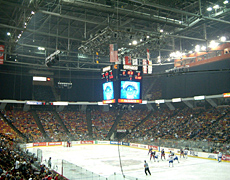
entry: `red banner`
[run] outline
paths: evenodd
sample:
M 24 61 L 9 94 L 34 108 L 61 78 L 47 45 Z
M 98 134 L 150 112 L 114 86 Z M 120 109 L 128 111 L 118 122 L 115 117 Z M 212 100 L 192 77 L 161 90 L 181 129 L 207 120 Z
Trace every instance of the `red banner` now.
M 53 146 L 62 145 L 62 142 L 48 142 L 48 146 Z
M 143 74 L 147 74 L 147 69 L 148 71 L 147 66 L 147 60 L 145 59 L 142 60 L 143 70 Z
M 132 65 L 132 61 L 131 56 L 125 56 L 125 65 Z
M 230 155 L 223 155 L 222 158 L 222 160 L 229 161 L 230 161 Z
M 4 58 L 4 45 L 0 45 L 0 64 L 3 64 Z
M 147 49 L 147 61 L 151 60 L 150 59 L 149 49 Z
M 158 150 L 158 146 L 149 145 L 148 148 L 148 149 L 152 148 L 154 150 Z
M 81 144 L 94 144 L 94 141 L 81 141 Z
M 46 146 L 46 142 L 36 142 L 38 143 L 33 143 L 33 146 Z
M 118 99 L 118 103 L 142 103 L 142 99 Z

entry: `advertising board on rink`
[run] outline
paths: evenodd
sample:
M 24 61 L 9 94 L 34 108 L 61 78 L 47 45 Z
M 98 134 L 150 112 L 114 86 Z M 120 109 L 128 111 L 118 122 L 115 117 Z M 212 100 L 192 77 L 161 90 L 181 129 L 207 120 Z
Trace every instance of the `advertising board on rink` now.
M 48 142 L 48 146 L 55 146 L 62 145 L 62 142 Z
M 33 143 L 33 146 L 46 146 L 46 142 L 36 142 L 38 143 Z
M 140 144 L 139 147 L 141 148 L 148 149 L 148 145 L 144 145 Z
M 110 141 L 100 141 L 96 140 L 95 143 L 96 144 L 110 144 Z
M 133 147 L 138 147 L 138 144 L 132 143 L 130 143 L 130 146 Z
M 130 146 L 130 144 L 126 142 L 122 142 L 122 145 L 126 146 Z
M 80 141 L 80 144 L 94 144 L 94 141 Z
M 71 141 L 72 145 L 77 145 L 81 144 L 81 141 L 72 141 L 72 143 Z
M 148 149 L 152 148 L 154 150 L 158 150 L 158 146 L 148 145 Z
M 121 145 L 121 142 L 119 141 L 120 142 L 116 141 L 110 141 L 110 145 L 111 144 L 119 145 L 117 144 Z
M 229 161 L 230 161 L 230 155 L 223 155 L 222 158 L 222 160 Z

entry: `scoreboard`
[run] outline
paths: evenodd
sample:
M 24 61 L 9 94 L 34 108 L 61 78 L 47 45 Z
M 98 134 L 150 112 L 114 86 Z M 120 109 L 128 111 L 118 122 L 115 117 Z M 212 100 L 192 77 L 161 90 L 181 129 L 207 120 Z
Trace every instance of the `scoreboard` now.
M 141 67 L 132 65 L 119 65 L 115 64 L 117 65 L 113 65 L 102 68 L 101 77 L 103 79 L 108 80 L 106 81 L 111 81 L 120 79 L 137 80 L 141 80 L 142 78 L 142 74 Z
M 121 78 L 121 79 L 125 79 L 126 77 L 130 80 L 141 80 L 142 78 L 142 76 L 141 71 L 138 66 L 130 65 L 122 65 L 120 70 L 120 74 L 119 74 Z
M 101 69 L 101 77 L 103 81 L 103 104 L 118 103 L 142 103 L 142 67 L 131 65 L 120 65 L 117 64 L 113 65 L 107 66 Z

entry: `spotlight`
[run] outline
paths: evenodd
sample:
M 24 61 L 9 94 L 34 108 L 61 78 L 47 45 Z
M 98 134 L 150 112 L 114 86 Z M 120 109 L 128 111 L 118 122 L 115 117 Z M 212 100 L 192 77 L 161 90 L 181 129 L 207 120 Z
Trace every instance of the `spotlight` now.
M 223 35 L 220 39 L 221 42 L 225 42 L 226 41 L 226 37 L 224 36 Z
M 215 5 L 214 7 L 213 5 L 213 9 L 218 9 L 219 7 L 219 5 Z
M 212 11 L 212 7 L 208 7 L 207 10 L 208 11 Z
M 38 50 L 45 50 L 45 48 L 43 47 L 38 47 Z
M 218 46 L 220 44 L 216 42 L 213 40 L 212 40 L 209 45 L 210 48 L 214 48 Z
M 205 51 L 206 49 L 205 45 L 204 47 L 203 45 L 201 48 L 202 51 Z
M 137 45 L 137 41 L 135 39 L 132 43 L 133 45 Z
M 196 45 L 195 47 L 195 51 L 198 52 L 200 51 L 200 45 Z

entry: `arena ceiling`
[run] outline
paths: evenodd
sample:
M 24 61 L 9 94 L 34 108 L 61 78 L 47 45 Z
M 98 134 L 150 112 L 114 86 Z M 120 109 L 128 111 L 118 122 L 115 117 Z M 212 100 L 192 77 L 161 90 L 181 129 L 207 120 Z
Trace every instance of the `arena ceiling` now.
M 207 46 L 211 40 L 217 40 L 222 36 L 226 36 L 229 40 L 229 35 L 230 23 L 229 19 L 230 9 L 228 1 L 224 0 L 121 0 L 34 0 L 0 0 L 0 44 L 5 45 L 5 53 L 4 66 L 24 66 L 34 70 L 41 70 L 50 71 L 59 69 L 65 71 L 71 70 L 76 71 L 98 71 L 103 67 L 110 64 L 109 59 L 109 44 L 117 43 L 120 57 L 127 55 L 138 58 L 146 58 L 146 49 L 149 49 L 151 57 L 155 66 L 173 63 L 173 60 L 168 59 L 170 53 L 177 51 L 186 52 L 193 50 L 196 44 Z M 58 49 L 61 51 L 59 62 L 48 68 L 45 64 L 45 58 Z M 99 63 L 96 63 L 96 51 L 99 55 Z M 209 7 L 213 7 L 211 11 L 206 10 Z M 133 40 L 137 41 L 136 45 L 132 44 Z M 160 64 L 158 57 L 159 55 L 161 59 Z

